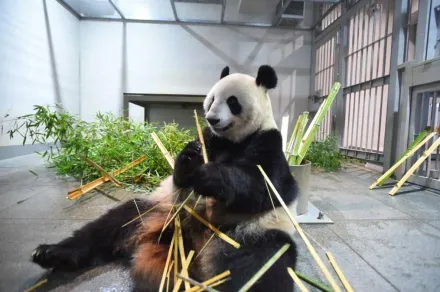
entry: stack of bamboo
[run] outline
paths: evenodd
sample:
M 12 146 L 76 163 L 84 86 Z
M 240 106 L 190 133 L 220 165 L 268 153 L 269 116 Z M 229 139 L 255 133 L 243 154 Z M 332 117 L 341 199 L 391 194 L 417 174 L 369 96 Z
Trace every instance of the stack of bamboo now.
M 308 149 L 314 138 L 320 126 L 331 106 L 340 88 L 341 84 L 336 82 L 333 86 L 328 96 L 324 101 L 319 108 L 307 130 L 308 131 L 304 131 L 307 125 L 309 112 L 305 112 L 299 116 L 297 120 L 293 131 L 285 150 L 285 155 L 290 165 L 300 165 L 303 161 Z
M 412 156 L 423 146 L 428 144 L 431 139 L 439 133 L 440 127 L 438 127 L 432 131 L 430 126 L 421 131 L 405 152 L 401 155 L 396 163 L 386 172 L 373 183 L 369 188 L 371 190 L 377 186 L 381 186 L 391 177 L 395 170 L 405 162 L 408 158 Z M 393 189 L 389 193 L 389 195 L 395 195 L 400 188 L 407 180 L 427 158 L 433 153 L 436 148 L 440 146 L 440 137 L 438 137 L 432 144 L 421 156 L 412 166 L 405 174 L 396 184 Z

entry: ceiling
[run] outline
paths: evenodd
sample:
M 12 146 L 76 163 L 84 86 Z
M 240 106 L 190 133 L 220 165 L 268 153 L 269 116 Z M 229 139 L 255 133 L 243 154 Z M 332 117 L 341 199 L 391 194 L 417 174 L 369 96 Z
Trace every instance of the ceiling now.
M 146 21 L 170 22 L 205 23 L 231 24 L 253 26 L 293 26 L 304 19 L 304 1 L 280 0 L 57 0 L 74 13 L 81 19 L 96 19 L 119 20 Z

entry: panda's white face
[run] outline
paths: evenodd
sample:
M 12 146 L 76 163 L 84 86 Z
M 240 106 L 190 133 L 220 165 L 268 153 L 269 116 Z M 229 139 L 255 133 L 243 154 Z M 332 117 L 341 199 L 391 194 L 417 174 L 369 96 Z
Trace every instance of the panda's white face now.
M 217 135 L 224 137 L 234 142 L 239 142 L 251 134 L 258 130 L 263 130 L 277 127 L 273 118 L 271 103 L 265 87 L 257 84 L 256 79 L 248 75 L 236 73 L 224 77 L 216 83 L 207 96 L 204 101 L 205 117 L 211 130 Z

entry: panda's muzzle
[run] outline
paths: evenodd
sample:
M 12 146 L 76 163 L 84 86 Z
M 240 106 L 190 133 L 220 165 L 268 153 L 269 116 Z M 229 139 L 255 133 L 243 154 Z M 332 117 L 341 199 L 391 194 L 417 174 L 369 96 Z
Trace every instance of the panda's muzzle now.
M 233 126 L 233 122 L 231 122 L 231 123 L 227 125 L 228 126 L 222 128 L 218 127 L 212 127 L 216 130 L 214 131 L 220 132 L 224 132 L 228 130 Z

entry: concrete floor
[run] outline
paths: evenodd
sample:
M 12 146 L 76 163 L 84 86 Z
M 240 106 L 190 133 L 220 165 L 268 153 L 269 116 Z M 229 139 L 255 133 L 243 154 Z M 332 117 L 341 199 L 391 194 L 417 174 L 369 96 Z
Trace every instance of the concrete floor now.
M 325 261 L 325 250 L 331 251 L 355 291 L 440 291 L 440 195 L 408 185 L 403 188 L 404 194 L 393 197 L 386 195 L 390 188 L 369 191 L 368 187 L 378 174 L 351 164 L 341 171 L 336 173 L 314 173 L 312 193 L 310 201 L 333 220 L 335 224 L 323 225 L 302 225 L 321 257 Z M 67 236 L 73 231 L 117 204 L 117 200 L 130 199 L 134 194 L 121 190 L 111 193 L 112 198 L 97 193 L 88 195 L 86 200 L 73 202 L 66 199 L 66 192 L 79 184 L 58 177 L 50 170 L 46 169 L 40 159 L 33 155 L 0 161 L 0 291 L 23 291 L 34 284 L 42 277 L 48 277 L 49 281 L 36 291 L 130 291 L 129 275 L 126 269 L 115 264 L 75 274 L 65 274 L 45 275 L 45 271 L 29 262 L 30 253 L 40 243 L 56 242 Z M 326 283 L 299 236 L 297 240 L 300 256 L 297 271 Z

